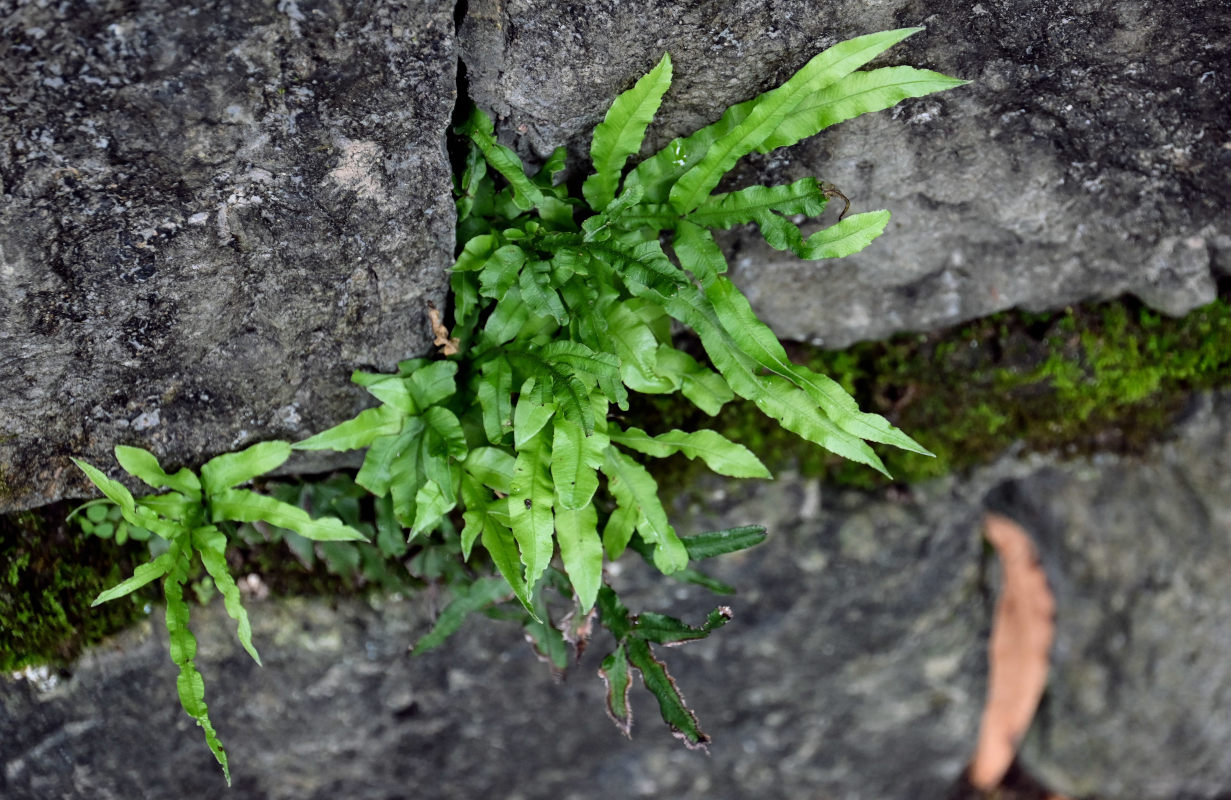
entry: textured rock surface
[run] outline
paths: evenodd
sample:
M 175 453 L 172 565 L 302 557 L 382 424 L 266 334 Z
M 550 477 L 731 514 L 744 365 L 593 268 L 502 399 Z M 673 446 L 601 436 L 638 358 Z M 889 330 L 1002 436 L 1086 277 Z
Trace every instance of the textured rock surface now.
M 82 490 L 82 478 L 67 460 L 72 454 L 110 465 L 113 444 L 148 446 L 173 464 L 190 463 L 263 437 L 299 438 L 353 413 L 361 396 L 346 383 L 354 366 L 386 367 L 429 346 L 425 299 L 442 299 L 453 238 L 450 169 L 442 144 L 455 96 L 452 4 L 250 1 L 203 6 L 165 2 L 66 4 L 0 2 L 0 386 L 0 509 L 32 505 Z
M 939 797 L 960 772 L 974 742 L 983 691 L 983 651 L 988 615 L 979 587 L 978 508 L 907 502 L 869 506 L 859 494 L 818 500 L 818 486 L 788 480 L 724 497 L 718 484 L 704 505 L 738 510 L 739 522 L 755 517 L 778 521 L 767 544 L 716 566 L 718 576 L 746 590 L 729 599 L 736 620 L 708 641 L 660 652 L 713 739 L 710 757 L 681 748 L 661 723 L 653 700 L 639 685 L 634 691 L 634 739 L 622 738 L 603 713 L 604 688 L 595 673 L 608 642 L 599 637 L 564 684 L 555 684 L 513 627 L 478 618 L 440 650 L 410 660 L 406 646 L 426 629 L 425 597 L 375 609 L 356 603 L 253 603 L 250 609 L 265 668 L 260 669 L 234 644 L 231 624 L 216 606 L 200 614 L 201 657 L 213 719 L 231 752 L 236 797 L 289 798 L 487 797 L 623 800 L 635 797 L 725 798 L 796 797 L 890 798 Z M 0 795 L 10 798 L 214 797 L 223 783 L 196 729 L 178 709 L 160 619 L 144 630 L 129 632 L 78 661 L 73 677 L 44 692 L 28 681 L 0 682 Z M 630 608 L 661 608 L 695 621 L 718 602 L 706 591 L 662 581 L 630 566 L 615 577 Z M 720 519 L 714 512 L 691 516 L 686 528 Z
M 1035 532 L 1059 609 L 1050 686 L 1022 757 L 1028 769 L 1065 795 L 1130 800 L 1227 797 L 1231 781 L 1231 578 L 1231 395 L 1222 395 L 1200 410 L 1189 423 L 1184 436 L 1166 445 L 1150 463 L 1109 463 L 1090 470 L 1044 470 L 1002 486 L 990 500 Z
M 1214 299 L 1214 275 L 1231 273 L 1231 196 L 1225 179 L 1231 158 L 1224 127 L 1231 86 L 1231 8 L 1219 0 L 1102 4 L 1071 0 L 864 3 L 852 0 L 827 3 L 823 15 L 807 2 L 662 3 L 649 0 L 616 3 L 474 0 L 460 37 L 473 97 L 502 116 L 505 136 L 539 156 L 566 142 L 579 159 L 610 101 L 670 50 L 677 78 L 653 131 L 655 147 L 715 119 L 726 106 L 777 84 L 823 47 L 861 33 L 917 25 L 929 26 L 875 63 L 921 66 L 975 81 L 971 85 L 841 125 L 799 145 L 747 161 L 734 183 L 783 182 L 814 174 L 841 186 L 859 210 L 887 207 L 895 214 L 884 237 L 863 253 L 838 262 L 802 263 L 766 247 L 753 231 L 730 236 L 736 278 L 781 336 L 837 346 L 902 330 L 926 330 L 1013 306 L 1037 310 L 1130 292 L 1164 312 L 1180 313 Z

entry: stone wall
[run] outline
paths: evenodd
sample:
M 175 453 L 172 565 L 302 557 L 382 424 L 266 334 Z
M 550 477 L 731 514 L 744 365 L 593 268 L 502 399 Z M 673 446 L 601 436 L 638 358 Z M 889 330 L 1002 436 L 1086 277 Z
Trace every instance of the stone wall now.
M 110 469 L 116 443 L 150 447 L 171 465 L 192 463 L 264 438 L 300 438 L 355 413 L 363 396 L 346 382 L 355 367 L 391 369 L 398 359 L 425 351 L 431 340 L 425 301 L 443 302 L 454 226 L 444 135 L 456 97 L 451 5 L 442 3 L 265 2 L 261 0 L 205 5 L 168 2 L 56 4 L 0 2 L 0 386 L 0 510 L 25 507 L 85 491 L 83 477 L 67 459 L 74 455 Z

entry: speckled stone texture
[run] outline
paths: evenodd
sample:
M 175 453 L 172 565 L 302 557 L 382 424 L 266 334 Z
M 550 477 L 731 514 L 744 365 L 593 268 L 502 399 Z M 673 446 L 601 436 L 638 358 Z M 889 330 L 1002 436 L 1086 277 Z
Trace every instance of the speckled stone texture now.
M 114 444 L 150 447 L 171 465 L 198 463 L 208 457 L 268 437 L 296 439 L 339 421 L 358 409 L 362 394 L 346 382 L 355 366 L 385 369 L 430 347 L 426 300 L 443 300 L 454 235 L 450 170 L 443 139 L 456 98 L 452 5 L 440 2 L 284 2 L 256 0 L 211 4 L 162 2 L 30 3 L 0 0 L 0 386 L 0 511 L 82 493 L 83 478 L 67 459 L 76 455 L 111 468 Z
M 897 27 L 928 26 L 872 64 L 920 66 L 970 80 L 973 84 L 842 124 L 796 146 L 746 160 L 729 185 L 788 182 L 812 174 L 834 183 L 852 198 L 855 211 L 888 208 L 894 215 L 885 235 L 864 252 L 841 261 L 804 263 L 769 248 L 747 228 L 725 237 L 736 280 L 780 336 L 836 347 L 901 331 L 933 329 L 1010 307 L 1054 309 L 1076 301 L 1132 293 L 1161 311 L 1177 315 L 1213 299 L 1217 275 L 1231 274 L 1230 150 L 1224 125 L 1231 94 L 1231 7 L 1221 0 L 1090 2 L 1086 0 L 825 2 L 738 0 L 723 3 L 571 2 L 473 0 L 459 36 L 473 97 L 500 116 L 505 139 L 537 157 L 564 143 L 581 159 L 591 130 L 614 98 L 669 50 L 677 76 L 651 134 L 654 148 L 716 119 L 726 106 L 776 85 L 821 49 L 855 35 Z
M 1208 800 L 1228 797 L 1231 785 L 1231 597 L 1231 394 L 1204 399 L 1186 425 L 1185 432 L 1144 463 L 1111 459 L 1088 469 L 1048 469 L 1005 483 L 988 498 L 991 504 L 1020 520 L 1038 537 L 1043 563 L 1056 594 L 1058 623 L 1050 685 L 1021 757 L 1026 768 L 1064 796 L 1133 800 Z

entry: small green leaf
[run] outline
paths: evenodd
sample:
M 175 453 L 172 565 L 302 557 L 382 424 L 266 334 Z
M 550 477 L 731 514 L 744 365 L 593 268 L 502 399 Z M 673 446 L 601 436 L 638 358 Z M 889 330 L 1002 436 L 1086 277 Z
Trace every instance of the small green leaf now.
M 639 516 L 636 529 L 647 541 L 655 546 L 654 561 L 657 568 L 667 574 L 684 568 L 687 564 L 687 553 L 677 534 L 668 522 L 666 514 L 659 497 L 657 484 L 645 468 L 611 445 L 606 451 L 602 470 L 607 477 L 609 489 L 622 507 L 638 509 Z
M 581 612 L 586 613 L 593 607 L 602 578 L 603 550 L 597 529 L 597 512 L 592 504 L 579 509 L 555 509 L 555 527 L 561 555 L 565 570 L 576 593 Z
M 390 406 L 405 416 L 419 414 L 420 408 L 412 399 L 405 379 L 401 376 L 355 371 L 351 377 L 352 382 L 363 387 L 383 404 Z
M 508 244 L 501 247 L 491 254 L 479 275 L 480 295 L 498 300 L 504 297 L 512 286 L 517 285 L 522 268 L 526 261 L 526 254 L 522 248 L 516 245 Z
M 109 499 L 119 507 L 125 519 L 138 524 L 137 512 L 134 498 L 125 486 L 117 481 L 108 478 L 99 470 L 83 460 L 72 458 L 73 463 L 81 469 L 95 486 Z
M 523 606 L 532 615 L 536 615 L 530 592 L 523 577 L 518 545 L 511 531 L 485 510 L 468 510 L 465 514 L 467 524 L 471 524 L 472 515 L 479 516 L 475 522 L 480 528 L 482 545 L 487 550 L 498 570 Z
M 515 458 L 503 449 L 492 447 L 478 447 L 469 451 L 463 465 L 464 469 L 485 485 L 496 491 L 507 495 L 510 491 L 510 485 L 514 471 Z
M 731 612 L 729 608 L 722 606 L 710 613 L 705 623 L 699 627 L 693 627 L 673 617 L 653 612 L 644 612 L 637 615 L 631 634 L 634 637 L 661 644 L 671 644 L 705 638 L 714 630 L 723 626 L 731 619 Z
M 190 568 L 187 542 L 174 543 L 168 554 L 174 561 L 174 565 L 168 574 L 165 586 L 166 620 L 171 658 L 178 668 L 177 691 L 183 709 L 203 730 L 207 744 L 223 770 L 228 786 L 230 782 L 229 768 L 226 753 L 209 719 L 207 706 L 204 700 L 204 682 L 195 665 L 197 643 L 189 627 L 190 610 L 183 598 L 184 585 L 189 579 Z
M 533 314 L 552 317 L 559 325 L 567 324 L 569 317 L 556 289 L 552 284 L 550 262 L 538 260 L 528 263 L 518 276 L 518 283 L 523 301 Z
M 484 431 L 490 443 L 499 445 L 503 440 L 505 433 L 513 428 L 512 371 L 507 359 L 499 356 L 483 363 L 477 385 L 476 394 L 481 408 Z
M 456 504 L 456 498 L 451 490 L 446 490 L 434 481 L 429 480 L 416 492 L 416 514 L 412 530 L 416 535 L 429 531 L 437 526 L 444 515 L 453 509 Z
M 219 522 L 229 520 L 240 522 L 264 521 L 273 525 L 291 530 L 309 539 L 320 541 L 346 541 L 355 540 L 368 541 L 366 536 L 335 518 L 314 519 L 303 509 L 267 496 L 240 489 L 229 489 L 215 495 L 211 500 L 212 522 Z
M 602 534 L 604 551 L 608 559 L 614 561 L 622 555 L 629 544 L 640 518 L 640 511 L 632 504 L 636 500 L 628 495 L 623 496 L 627 505 L 620 504 L 620 496 L 613 493 L 617 501 L 617 506 L 609 515 Z M 648 552 L 652 559 L 652 547 Z
M 444 607 L 431 630 L 416 643 L 412 651 L 412 656 L 421 654 L 442 644 L 450 635 L 458 630 L 469 614 L 501 601 L 509 596 L 509 586 L 502 577 L 490 577 L 477 580 L 468 587 L 455 587 L 455 598 Z
M 291 447 L 288 443 L 280 441 L 269 441 L 253 445 L 239 452 L 223 454 L 212 459 L 201 467 L 201 479 L 206 494 L 211 496 L 264 474 L 282 465 L 291 454 Z
M 672 79 L 672 66 L 669 54 L 664 54 L 659 63 L 630 89 L 616 98 L 602 122 L 594 130 L 590 152 L 595 172 L 583 183 L 583 194 L 593 211 L 602 212 L 614 197 L 620 174 L 628 157 L 637 153 L 641 146 L 647 126 L 651 122 Z
M 100 593 L 91 604 L 92 607 L 126 595 L 166 575 L 172 568 L 175 562 L 173 553 L 167 552 L 148 562 L 136 567 L 132 576 L 113 587 Z
M 261 660 L 251 640 L 251 627 L 247 613 L 242 604 L 239 590 L 229 571 L 225 556 L 226 536 L 214 526 L 206 526 L 192 531 L 193 545 L 199 553 L 203 564 L 224 599 L 224 604 L 228 614 L 237 624 L 237 637 L 244 648 L 251 656 L 257 664 L 261 666 Z
M 565 418 L 557 417 L 554 421 L 551 468 L 557 501 L 562 508 L 575 510 L 584 508 L 589 505 L 598 486 L 597 468 L 603 463 L 605 451 L 608 445 L 608 437 L 604 434 L 595 432 L 587 436 L 580 426 Z
M 517 455 L 509 495 L 507 499 L 512 533 L 518 544 L 525 567 L 527 585 L 534 586 L 542 575 L 552 557 L 554 524 L 552 509 L 554 499 L 552 482 L 549 471 L 551 456 L 549 438 L 543 433 L 522 444 Z
M 882 234 L 890 218 L 890 212 L 882 210 L 856 214 L 846 218 L 834 225 L 817 232 L 811 236 L 800 246 L 791 248 L 798 256 L 807 260 L 814 260 L 843 257 L 860 251 Z
M 526 174 L 520 158 L 510 149 L 498 143 L 494 136 L 494 125 L 491 119 L 477 107 L 468 121 L 462 128 L 462 133 L 469 136 L 478 146 L 489 164 L 506 179 L 514 191 L 514 202 L 519 210 L 528 210 L 542 202 L 543 196 L 541 191 Z
M 631 738 L 632 715 L 628 692 L 631 681 L 631 672 L 623 644 L 619 644 L 615 651 L 604 658 L 599 673 L 607 687 L 606 706 L 608 714 L 612 721 L 625 736 Z
M 514 434 L 515 448 L 521 450 L 525 443 L 534 438 L 547 424 L 556 411 L 555 404 L 542 404 L 534 397 L 535 379 L 531 378 L 526 381 L 519 396 L 514 413 Z
M 552 624 L 543 591 L 547 582 L 542 582 L 536 589 L 533 596 L 534 613 L 524 622 L 523 627 L 537 654 L 551 665 L 555 670 L 562 671 L 568 667 L 568 647 L 560 630 Z
M 754 454 L 742 445 L 732 442 L 713 430 L 705 429 L 693 432 L 685 432 L 677 429 L 652 437 L 639 428 L 630 428 L 626 431 L 610 433 L 610 438 L 614 442 L 652 457 L 663 458 L 678 452 L 691 459 L 700 458 L 716 473 L 739 478 L 772 478 L 771 474 Z
M 190 470 L 184 467 L 173 475 L 165 472 L 153 454 L 141 448 L 120 445 L 115 448 L 116 459 L 125 470 L 155 489 L 167 487 L 199 499 L 201 486 L 197 476 Z
M 689 749 L 705 749 L 711 738 L 700 729 L 696 716 L 686 704 L 674 680 L 667 671 L 665 664 L 655 658 L 649 645 L 644 639 L 632 638 L 624 642 L 629 662 L 640 671 L 644 685 L 658 701 L 662 718 L 677 734 Z
M 406 415 L 391 406 L 384 405 L 362 411 L 354 418 L 292 445 L 293 450 L 330 450 L 341 452 L 368 447 L 379 437 L 396 435 L 400 430 Z
M 766 530 L 763 526 L 753 525 L 703 533 L 682 538 L 690 560 L 701 560 L 749 548 L 761 543 L 766 537 Z
M 382 436 L 373 440 L 366 454 L 362 465 L 355 478 L 355 482 L 377 496 L 383 496 L 389 493 L 392 481 L 394 464 L 407 453 L 418 454 L 418 440 L 426 427 L 420 417 L 412 417 L 405 420 L 401 431 L 396 435 Z

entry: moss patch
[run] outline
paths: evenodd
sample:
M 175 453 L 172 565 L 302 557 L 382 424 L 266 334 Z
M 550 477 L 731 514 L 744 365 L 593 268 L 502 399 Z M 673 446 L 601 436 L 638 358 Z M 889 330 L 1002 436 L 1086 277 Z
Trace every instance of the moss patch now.
M 88 536 L 63 522 L 69 505 L 60 503 L 34 511 L 0 517 L 0 605 L 0 670 L 7 672 L 32 664 L 64 664 L 77 656 L 85 645 L 96 642 L 145 616 L 144 605 L 155 596 L 147 591 L 95 609 L 89 606 L 98 593 L 123 579 L 142 555 L 133 548 L 118 548 L 112 543 Z

